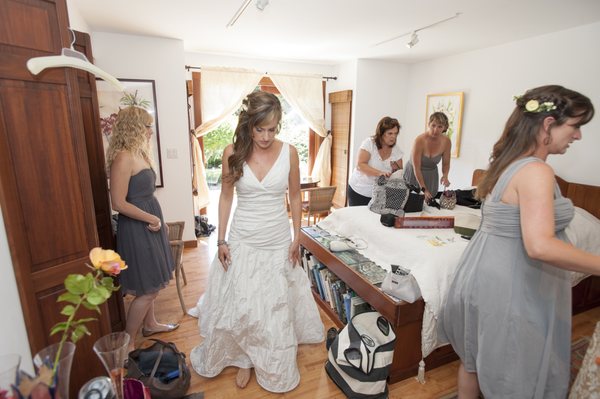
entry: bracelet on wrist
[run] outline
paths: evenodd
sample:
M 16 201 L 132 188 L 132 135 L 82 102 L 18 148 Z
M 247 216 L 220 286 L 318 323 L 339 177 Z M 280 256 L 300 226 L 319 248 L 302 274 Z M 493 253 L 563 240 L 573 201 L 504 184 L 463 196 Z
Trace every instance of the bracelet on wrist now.
M 222 245 L 228 245 L 228 242 L 225 240 L 218 240 L 216 246 L 217 244 L 217 248 L 218 247 Z

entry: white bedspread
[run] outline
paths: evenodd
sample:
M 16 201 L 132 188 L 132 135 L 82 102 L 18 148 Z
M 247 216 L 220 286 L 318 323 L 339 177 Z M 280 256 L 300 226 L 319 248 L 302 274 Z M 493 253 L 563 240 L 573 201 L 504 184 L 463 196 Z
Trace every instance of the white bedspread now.
M 360 250 L 362 254 L 389 271 L 391 264 L 397 264 L 410 269 L 419 285 L 425 305 L 422 329 L 422 352 L 423 358 L 430 354 L 433 350 L 447 343 L 446 339 L 438 335 L 437 322 L 442 306 L 442 302 L 451 283 L 453 274 L 461 256 L 469 241 L 462 238 L 451 229 L 398 229 L 383 226 L 379 220 L 381 215 L 371 212 L 366 206 L 337 209 L 317 225 L 331 233 L 350 238 L 359 238 L 366 241 L 367 248 Z M 481 215 L 479 210 L 458 206 L 453 211 L 427 207 L 422 212 L 407 215 L 414 216 L 454 216 L 461 214 Z M 582 246 L 582 236 L 573 234 L 573 228 L 569 228 L 566 233 L 574 244 L 589 251 L 593 249 L 598 253 L 600 249 L 600 245 L 587 242 Z M 574 222 L 586 222 L 580 212 L 576 212 Z M 573 273 L 573 283 L 579 282 L 584 276 L 578 273 Z

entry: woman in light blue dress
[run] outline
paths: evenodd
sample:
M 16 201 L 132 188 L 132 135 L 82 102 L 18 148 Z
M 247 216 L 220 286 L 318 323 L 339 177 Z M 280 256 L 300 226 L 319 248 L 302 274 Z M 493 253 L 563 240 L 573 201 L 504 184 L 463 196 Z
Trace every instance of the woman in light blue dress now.
M 478 196 L 484 200 L 481 225 L 462 256 L 450 288 L 442 315 L 442 328 L 461 360 L 458 375 L 459 398 L 478 398 L 481 391 L 486 399 L 511 398 L 563 399 L 567 396 L 570 368 L 571 304 L 571 287 L 568 269 L 600 275 L 600 257 L 582 251 L 570 245 L 564 231 L 575 214 L 570 200 L 562 197 L 551 168 L 545 161 L 548 155 L 565 153 L 570 144 L 581 139 L 580 127 L 591 120 L 595 111 L 590 100 L 581 94 L 559 86 L 542 86 L 528 91 L 520 97 L 500 139 L 494 146 L 489 167 L 477 190 Z

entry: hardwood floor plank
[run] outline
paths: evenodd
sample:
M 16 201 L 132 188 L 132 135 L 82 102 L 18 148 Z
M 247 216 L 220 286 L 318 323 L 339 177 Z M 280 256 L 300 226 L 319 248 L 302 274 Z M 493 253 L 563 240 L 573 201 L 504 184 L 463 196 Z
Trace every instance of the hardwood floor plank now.
M 328 377 L 324 369 L 327 354 L 324 343 L 309 345 L 300 345 L 298 352 L 298 362 L 301 378 L 299 386 L 292 391 L 284 394 L 277 394 L 266 391 L 257 384 L 254 373 L 246 389 L 239 389 L 235 384 L 236 368 L 227 368 L 219 375 L 213 378 L 204 378 L 192 371 L 191 386 L 188 393 L 204 392 L 207 399 L 299 398 L 338 399 L 346 398 L 337 387 Z M 154 337 L 175 343 L 179 349 L 187 354 L 189 366 L 189 352 L 203 340 L 198 334 L 198 320 L 188 315 L 182 315 L 182 310 L 180 306 L 174 281 L 160 293 L 156 302 L 157 319 L 162 322 L 181 322 L 180 329 L 170 333 L 159 334 Z M 439 398 L 456 390 L 456 375 L 459 362 L 454 362 L 426 372 L 426 383 L 422 385 L 413 377 L 388 386 L 391 399 L 424 399 Z M 207 281 L 210 261 L 216 252 L 216 233 L 209 238 L 198 239 L 198 248 L 184 248 L 184 268 L 188 283 L 183 289 L 184 301 L 188 307 L 193 307 L 205 289 Z M 600 318 L 600 308 L 596 308 L 573 317 L 573 340 L 592 334 L 595 324 Z M 320 311 L 326 330 L 335 325 L 324 312 Z M 146 340 L 140 335 L 135 339 L 138 346 Z

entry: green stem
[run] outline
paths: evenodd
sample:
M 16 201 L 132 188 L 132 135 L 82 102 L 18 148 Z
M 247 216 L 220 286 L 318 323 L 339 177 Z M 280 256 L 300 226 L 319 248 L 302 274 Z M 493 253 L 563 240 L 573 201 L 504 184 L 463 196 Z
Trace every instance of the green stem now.
M 57 352 L 55 356 L 52 372 L 53 379 L 56 374 L 59 362 L 60 356 L 62 352 L 63 347 L 68 337 L 71 328 L 71 324 L 78 310 L 82 304 L 87 298 L 87 293 L 84 293 L 80 298 L 79 302 L 76 304 L 72 313 L 67 320 L 66 324 L 65 329 L 61 338 Z M 94 281 L 97 281 L 99 276 L 102 273 L 98 270 L 94 277 Z

